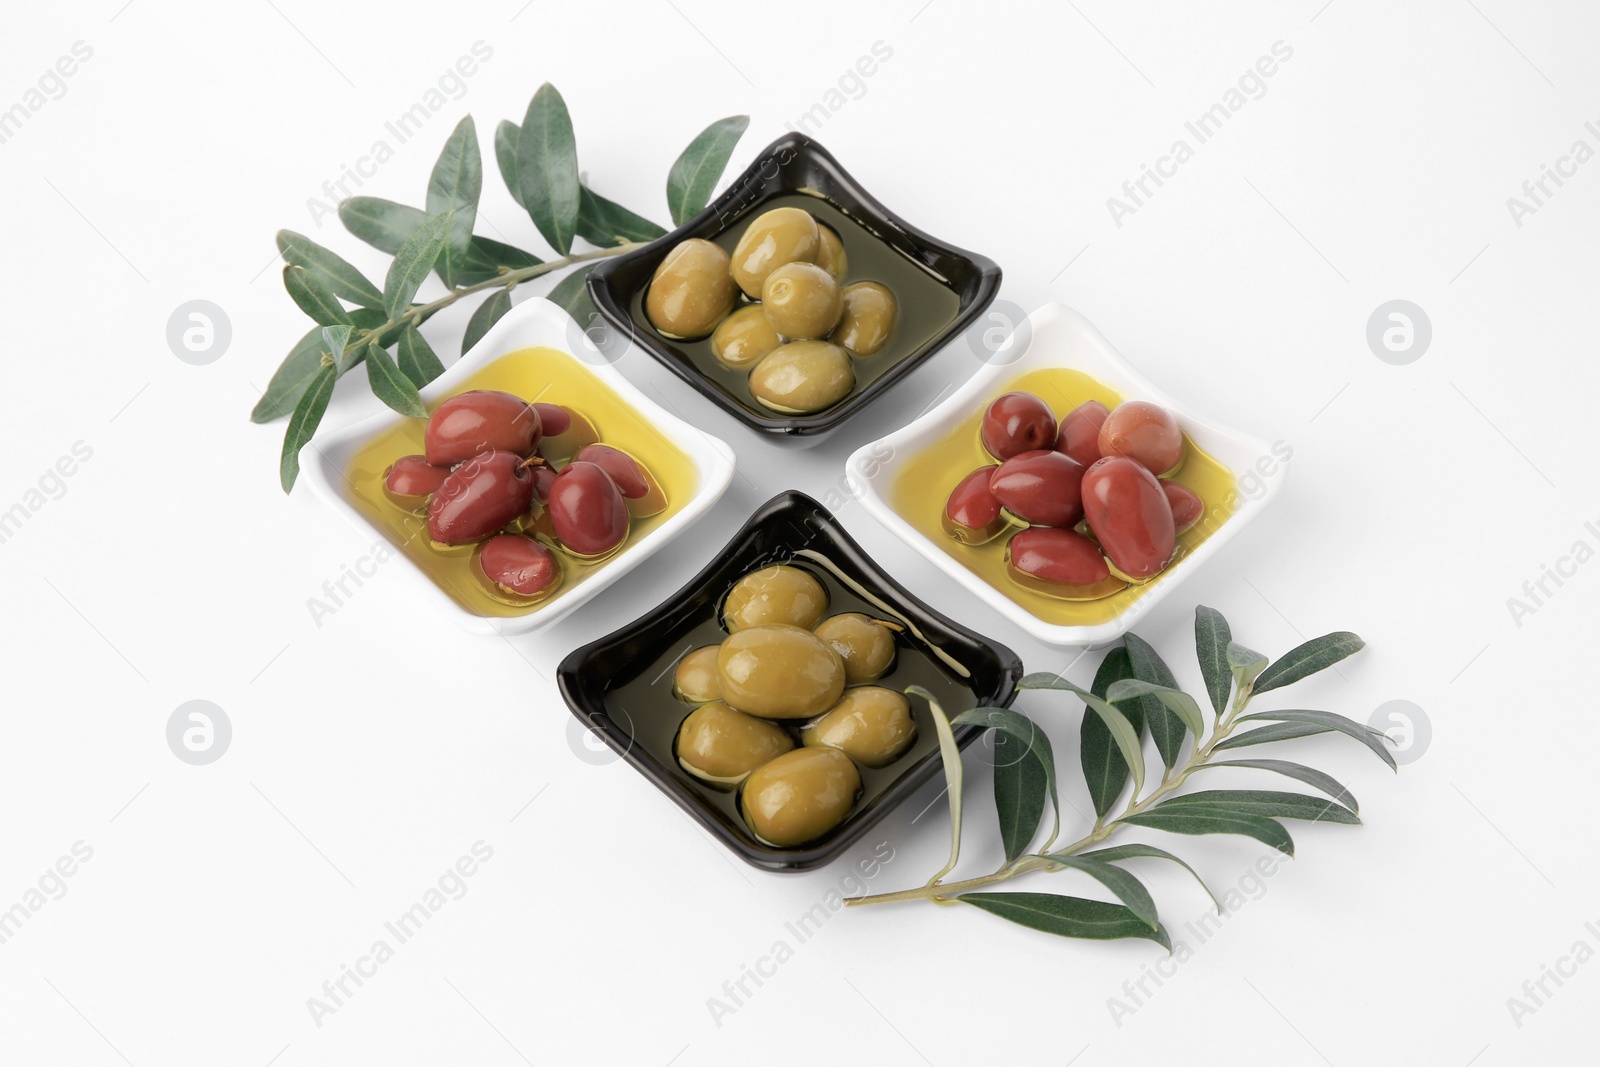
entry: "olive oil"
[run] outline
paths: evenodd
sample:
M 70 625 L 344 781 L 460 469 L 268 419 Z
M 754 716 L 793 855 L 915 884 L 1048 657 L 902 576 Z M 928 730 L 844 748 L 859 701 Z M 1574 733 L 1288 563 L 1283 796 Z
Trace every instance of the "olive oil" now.
M 634 515 L 622 550 L 665 522 L 691 498 L 698 485 L 693 461 L 595 375 L 571 356 L 548 347 L 519 350 L 496 359 L 463 381 L 456 393 L 479 389 L 508 391 L 527 400 L 558 404 L 587 420 L 600 440 L 637 458 L 648 470 L 665 496 L 665 508 L 643 518 Z M 552 545 L 563 572 L 561 584 L 547 596 L 528 604 L 494 594 L 475 563 L 476 545 L 442 546 L 429 538 L 425 510 L 412 511 L 393 503 L 384 492 L 385 471 L 399 456 L 422 453 L 426 420 L 409 418 L 374 436 L 356 455 L 345 472 L 347 493 L 360 511 L 462 607 L 484 617 L 524 616 L 554 603 L 605 564 L 605 560 L 584 560 Z M 571 456 L 546 452 L 546 459 L 559 469 Z
M 1044 400 L 1059 418 L 1086 401 L 1097 400 L 1113 409 L 1123 398 L 1084 373 L 1065 368 L 1045 368 L 1012 379 L 972 408 L 968 416 L 931 447 L 909 458 L 891 488 L 891 505 L 905 520 L 959 562 L 1041 620 L 1058 625 L 1091 625 L 1109 621 L 1128 609 L 1141 596 L 1145 585 L 1133 584 L 1099 600 L 1068 600 L 1022 584 L 1010 575 L 1006 563 L 1006 548 L 1011 529 L 984 545 L 963 545 L 945 531 L 942 520 L 946 498 L 959 481 L 978 467 L 997 462 L 984 450 L 980 435 L 982 416 L 994 399 L 1010 391 L 1029 391 Z M 1199 523 L 1178 537 L 1174 563 L 1206 540 L 1233 512 L 1237 502 L 1235 479 L 1224 465 L 1200 449 L 1185 435 L 1185 457 L 1173 479 L 1197 493 L 1206 508 Z
M 769 199 L 712 240 L 731 254 L 748 223 L 764 211 L 790 206 L 800 208 L 839 234 L 848 262 L 843 285 L 871 280 L 886 286 L 898 300 L 899 314 L 895 327 L 884 347 L 868 358 L 851 357 L 856 381 L 849 395 L 858 392 L 946 329 L 960 311 L 960 297 L 941 279 L 901 253 L 853 217 L 822 197 L 801 192 L 782 195 Z M 636 325 L 685 355 L 698 371 L 746 409 L 769 419 L 779 414 L 755 401 L 748 387 L 749 368 L 735 369 L 724 366 L 712 353 L 709 338 L 689 342 L 663 336 L 653 329 L 643 307 L 644 288 L 632 298 L 630 312 Z M 746 298 L 741 297 L 735 308 L 749 305 Z

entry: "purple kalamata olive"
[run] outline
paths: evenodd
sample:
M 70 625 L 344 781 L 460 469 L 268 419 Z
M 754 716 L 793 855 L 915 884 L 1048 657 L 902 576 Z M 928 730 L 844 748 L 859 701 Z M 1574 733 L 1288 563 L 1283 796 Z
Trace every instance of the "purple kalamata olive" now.
M 1105 457 L 1125 456 L 1138 462 L 1153 474 L 1159 475 L 1175 469 L 1183 457 L 1183 440 L 1181 431 L 1173 415 L 1163 407 L 1146 401 L 1129 401 L 1121 404 L 1108 415 L 1101 427 L 1098 442 L 1100 454 Z
M 426 502 L 427 497 L 438 489 L 450 472 L 449 467 L 431 466 L 422 455 L 408 455 L 397 459 L 385 473 L 385 492 L 394 503 L 407 508 L 417 508 Z
M 1055 449 L 1069 456 L 1086 468 L 1100 458 L 1099 436 L 1102 426 L 1109 414 L 1109 410 L 1102 402 L 1090 400 L 1074 409 L 1061 419 Z
M 624 541 L 628 533 L 630 520 L 625 500 L 617 486 L 600 466 L 588 462 L 572 462 L 558 473 L 551 490 L 548 506 L 552 527 L 561 544 L 574 554 L 585 557 L 598 557 L 612 551 Z
M 1008 524 L 1001 512 L 1001 505 L 989 488 L 990 477 L 999 468 L 994 465 L 986 465 L 975 470 L 965 477 L 952 491 L 946 502 L 943 518 L 944 529 L 956 540 L 971 545 L 984 544 L 998 536 Z
M 1103 595 L 1111 576 L 1100 547 L 1091 539 L 1071 530 L 1055 528 L 1029 528 L 1014 535 L 1008 545 L 1007 563 L 1017 578 L 1036 588 L 1038 583 L 1063 587 L 1058 593 L 1070 596 L 1074 592 Z
M 1083 518 L 1081 487 L 1084 468 L 1069 456 L 1052 450 L 1042 449 L 1021 453 L 1008 459 L 995 470 L 990 479 L 989 489 L 1003 507 L 1027 523 L 1052 527 L 1071 527 Z
M 571 415 L 568 409 L 556 404 L 540 402 L 531 405 L 539 412 L 543 437 L 555 437 L 566 433 L 571 423 Z
M 562 575 L 559 561 L 551 550 L 534 539 L 518 534 L 499 534 L 484 543 L 479 554 L 479 563 L 488 579 L 508 591 L 521 596 L 534 597 L 544 595 L 558 584 Z
M 1172 511 L 1176 534 L 1182 534 L 1198 523 L 1204 511 L 1204 506 L 1200 497 L 1189 487 L 1180 483 L 1171 481 L 1162 481 L 1162 487 Z
M 1054 416 L 1047 404 L 1033 393 L 1011 392 L 998 397 L 989 407 L 982 418 L 981 433 L 983 445 L 992 456 L 1003 461 L 1026 451 L 1054 448 L 1058 428 Z
M 1172 509 L 1158 479 L 1141 464 L 1125 456 L 1106 456 L 1091 466 L 1082 478 L 1083 507 L 1090 528 L 1106 556 L 1122 575 L 1138 582 L 1155 576 L 1171 561 L 1175 548 L 1175 528 Z
M 625 452 L 605 444 L 592 444 L 580 449 L 575 457 L 575 461 L 592 463 L 606 472 L 612 479 L 625 498 L 636 499 L 645 496 L 649 491 L 649 481 L 641 464 Z
M 445 544 L 462 544 L 478 541 L 495 533 L 528 510 L 534 494 L 535 477 L 517 453 L 493 451 L 467 459 L 453 470 L 433 496 L 428 508 L 428 526 L 433 540 Z
M 533 452 L 542 437 L 542 425 L 538 409 L 513 394 L 492 390 L 473 390 L 450 397 L 438 406 L 429 419 L 425 433 L 425 452 L 428 463 L 445 466 L 460 462 L 472 456 L 492 451 L 503 451 L 523 457 Z

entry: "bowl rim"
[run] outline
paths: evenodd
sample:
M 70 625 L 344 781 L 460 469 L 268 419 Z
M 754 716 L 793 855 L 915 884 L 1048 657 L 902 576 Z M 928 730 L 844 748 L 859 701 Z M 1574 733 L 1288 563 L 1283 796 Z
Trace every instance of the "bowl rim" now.
M 332 429 L 319 431 L 302 452 L 302 474 L 315 495 L 363 533 L 391 546 L 404 573 L 420 584 L 423 597 L 448 613 L 469 632 L 492 636 L 513 636 L 545 629 L 584 605 L 690 526 L 716 503 L 730 485 L 737 460 L 727 443 L 661 407 L 623 376 L 609 361 L 581 359 L 570 350 L 582 330 L 564 309 L 541 296 L 514 305 L 474 346 L 419 392 L 426 405 L 454 394 L 463 380 L 503 356 L 531 347 L 548 347 L 579 363 L 659 431 L 693 462 L 698 480 L 694 494 L 662 524 L 616 555 L 594 574 L 543 609 L 505 618 L 479 615 L 459 604 L 407 555 L 388 533 L 370 521 L 340 490 L 351 454 L 377 433 L 411 417 L 386 408 Z
M 790 848 L 753 844 L 738 837 L 713 816 L 693 789 L 633 742 L 631 733 L 610 716 L 603 701 L 611 680 L 603 680 L 596 695 L 585 684 L 586 665 L 591 658 L 667 620 L 676 605 L 684 604 L 721 577 L 732 556 L 758 529 L 799 513 L 811 518 L 869 574 L 897 611 L 919 619 L 919 624 L 983 647 L 998 660 L 1000 676 L 995 704 L 1009 707 L 1019 694 L 1024 669 L 1020 656 L 1007 646 L 953 620 L 911 593 L 868 554 L 827 508 L 803 492 L 791 488 L 764 502 L 701 570 L 659 604 L 615 630 L 570 652 L 557 667 L 557 685 L 572 714 L 670 799 L 710 835 L 754 868 L 780 873 L 813 870 L 834 860 L 942 770 L 942 755 L 936 748 L 903 771 L 842 831 L 817 844 Z M 984 731 L 967 725 L 954 730 L 958 747 L 965 749 Z
M 1188 436 L 1233 444 L 1266 456 L 1274 453 L 1274 446 L 1259 437 L 1224 426 L 1172 397 L 1135 368 L 1084 315 L 1058 302 L 1046 303 L 1027 316 L 1032 338 L 1026 352 L 1011 361 L 987 363 L 943 401 L 908 424 L 858 448 L 846 461 L 846 477 L 858 488 L 863 508 L 888 530 L 1007 619 L 1047 645 L 1100 648 L 1125 635 L 1142 615 L 1156 608 L 1172 590 L 1236 536 L 1279 492 L 1289 464 L 1280 464 L 1278 476 L 1265 481 L 1262 493 L 1248 498 L 1236 493 L 1236 508 L 1206 540 L 1146 585 L 1143 594 L 1110 621 L 1070 626 L 1041 619 L 952 556 L 906 521 L 890 503 L 885 492 L 904 459 L 881 460 L 885 448 L 895 457 L 915 451 L 965 417 L 975 404 L 1027 372 L 1048 367 L 1077 368 L 1070 347 L 1039 342 L 1052 331 L 1071 330 L 1115 369 L 1128 388 L 1117 388 L 1124 398 L 1148 400 L 1168 408 Z M 1238 481 L 1242 469 L 1231 463 L 1226 466 Z
M 838 427 L 943 348 L 969 327 L 998 294 L 1003 272 L 994 260 L 937 238 L 893 212 L 859 182 L 826 148 L 802 133 L 790 131 L 761 149 L 753 162 L 698 214 L 668 233 L 634 250 L 600 262 L 590 270 L 586 282 L 592 301 L 603 318 L 677 376 L 750 429 L 782 437 L 804 437 L 824 434 Z M 970 303 L 960 310 L 948 326 L 844 401 L 815 415 L 787 417 L 760 415 L 730 398 L 685 360 L 674 355 L 635 323 L 627 308 L 633 291 L 623 294 L 615 289 L 614 275 L 633 263 L 660 258 L 677 243 L 690 237 L 711 237 L 726 231 L 734 223 L 710 225 L 724 215 L 737 220 L 776 195 L 814 191 L 787 185 L 746 205 L 740 198 L 741 189 L 777 181 L 785 172 L 764 179 L 762 169 L 770 160 L 786 152 L 811 156 L 836 175 L 835 180 L 855 197 L 872 217 L 867 219 L 942 254 L 967 261 L 977 273 L 978 285 Z

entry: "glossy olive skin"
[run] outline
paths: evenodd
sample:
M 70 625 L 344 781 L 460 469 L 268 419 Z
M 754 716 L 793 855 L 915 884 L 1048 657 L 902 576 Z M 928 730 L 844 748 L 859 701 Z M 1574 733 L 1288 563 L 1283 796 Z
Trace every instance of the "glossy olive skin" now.
M 623 495 L 607 473 L 596 464 L 585 462 L 573 462 L 558 472 L 551 489 L 547 506 L 554 533 L 564 547 L 581 557 L 600 557 L 616 549 L 627 538 L 630 518 Z
M 1013 577 L 1032 587 L 1037 583 L 1065 587 L 1063 593 L 1080 592 L 1090 597 L 1100 596 L 1121 587 L 1122 583 L 1116 582 L 1109 589 L 1103 588 L 1112 578 L 1099 546 L 1091 539 L 1069 529 L 1038 527 L 1020 531 L 1009 542 L 1007 561 Z
M 720 701 L 714 700 L 702 705 L 686 717 L 679 729 L 675 748 L 680 765 L 698 777 L 722 785 L 736 785 L 753 771 L 777 757 L 796 748 L 794 741 L 782 727 L 737 711 Z
M 570 410 L 559 405 L 541 402 L 537 402 L 532 405 L 539 413 L 544 437 L 557 437 L 568 432 L 571 426 L 572 418 Z
M 693 238 L 681 242 L 669 252 L 655 271 L 645 298 L 645 311 L 652 325 L 663 334 L 674 338 L 693 339 L 708 336 L 732 308 L 737 295 L 729 270 L 728 255 L 721 247 L 703 239 Z
M 861 765 L 870 768 L 885 767 L 903 754 L 915 738 L 916 730 L 908 699 L 898 692 L 878 686 L 865 685 L 847 689 L 840 702 L 818 719 L 801 729 L 802 744 L 811 747 L 822 746 L 839 750 Z
M 749 368 L 783 342 L 760 305 L 749 305 L 736 310 L 718 325 L 711 338 L 711 346 L 714 357 L 725 366 L 736 369 Z
M 632 456 L 614 447 L 602 444 L 584 446 L 574 457 L 575 462 L 591 462 L 606 472 L 616 484 L 624 498 L 632 499 L 644 497 L 650 490 L 649 480 L 642 466 Z
M 1007 393 L 997 398 L 985 412 L 981 426 L 982 442 L 987 451 L 997 459 L 1003 461 L 1023 452 L 1054 448 L 1057 432 L 1056 420 L 1048 405 L 1034 394 L 1019 391 Z
M 825 270 L 841 287 L 848 272 L 848 255 L 837 232 L 825 224 L 818 223 L 819 237 L 819 248 L 814 262 Z
M 847 685 L 858 685 L 878 679 L 893 666 L 896 656 L 895 632 L 881 621 L 864 614 L 852 612 L 831 616 L 815 626 L 814 633 L 833 648 L 843 659 Z
M 1086 468 L 1100 458 L 1099 436 L 1101 428 L 1109 414 L 1109 409 L 1100 401 L 1088 401 L 1075 408 L 1060 420 L 1055 449 L 1069 456 Z
M 1100 431 L 1098 444 L 1102 456 L 1125 456 L 1138 462 L 1153 474 L 1159 475 L 1177 468 L 1183 456 L 1183 437 L 1175 418 L 1164 407 L 1145 401 L 1129 401 L 1121 404 L 1108 415 Z
M 837 282 L 822 268 L 812 263 L 794 262 L 777 267 L 767 276 L 762 289 L 762 306 L 769 321 L 778 334 L 788 340 L 811 340 L 826 337 L 838 322 L 843 309 L 843 297 Z
M 948 496 L 942 518 L 943 529 L 955 539 L 965 544 L 978 545 L 991 541 L 1010 525 L 1002 514 L 1000 502 L 990 490 L 990 479 L 999 466 L 987 465 L 977 469 L 961 480 Z
M 437 407 L 429 418 L 424 435 L 424 449 L 427 462 L 436 466 L 449 466 L 481 453 L 503 451 L 526 457 L 539 445 L 542 435 L 542 421 L 537 408 L 513 394 L 494 390 L 471 390 L 448 398 Z
M 879 352 L 888 341 L 896 324 L 898 313 L 898 301 L 887 287 L 875 282 L 859 282 L 847 286 L 842 290 L 843 310 L 838 323 L 829 338 L 857 357 L 869 357 Z
M 481 540 L 495 533 L 528 510 L 534 494 L 534 476 L 517 453 L 493 451 L 467 459 L 454 469 L 434 494 L 428 507 L 428 526 L 432 540 L 444 544 L 463 544 Z
M 1175 529 L 1171 506 L 1158 480 L 1148 469 L 1130 458 L 1110 455 L 1096 462 L 1085 472 L 1082 482 L 1083 505 L 1089 526 L 1104 553 L 1120 574 L 1138 582 L 1155 576 L 1171 561 L 1175 547 Z
M 822 619 L 828 600 L 826 592 L 818 580 L 802 568 L 784 565 L 774 565 L 749 573 L 736 582 L 722 606 L 724 627 L 731 633 L 753 626 L 782 623 L 811 629 Z
M 810 719 L 831 707 L 843 692 L 845 681 L 843 660 L 834 649 L 807 629 L 785 624 L 769 624 L 743 629 L 725 639 L 719 648 L 718 662 L 723 700 L 735 709 L 767 719 Z
M 842 348 L 824 341 L 806 340 L 786 343 L 764 357 L 752 370 L 749 381 L 752 396 L 765 407 L 786 414 L 808 414 L 824 410 L 845 398 L 854 387 L 855 377 L 850 358 Z
M 1008 459 L 995 470 L 989 481 L 990 492 L 1003 507 L 1027 523 L 1053 527 L 1071 527 L 1083 518 L 1081 487 L 1084 468 L 1068 456 L 1058 451 L 1041 449 L 1018 454 Z
M 562 575 L 561 567 L 555 556 L 544 544 L 519 534 L 501 534 L 486 540 L 479 553 L 479 564 L 488 580 L 510 592 L 525 597 L 539 597 L 547 594 L 559 585 Z
M 1162 481 L 1162 487 L 1172 511 L 1176 534 L 1182 534 L 1197 524 L 1204 513 L 1204 505 L 1200 497 L 1189 487 L 1177 482 Z
M 821 242 L 818 225 L 809 213 L 794 207 L 782 207 L 764 213 L 752 221 L 741 236 L 732 254 L 730 268 L 733 281 L 752 299 L 760 299 L 767 276 L 777 268 L 792 262 L 816 262 Z
M 673 692 L 678 699 L 691 703 L 704 703 L 721 698 L 720 674 L 717 665 L 718 645 L 707 645 L 687 653 L 679 662 L 675 670 Z
M 386 470 L 384 487 L 387 496 L 396 504 L 408 508 L 416 508 L 425 503 L 428 496 L 439 488 L 450 473 L 449 467 L 431 466 L 422 455 L 408 455 L 398 459 Z
M 778 847 L 794 847 L 823 836 L 845 820 L 861 788 L 860 774 L 852 760 L 837 748 L 807 747 L 787 752 L 755 770 L 746 780 L 741 793 L 741 807 L 749 827 L 762 840 Z

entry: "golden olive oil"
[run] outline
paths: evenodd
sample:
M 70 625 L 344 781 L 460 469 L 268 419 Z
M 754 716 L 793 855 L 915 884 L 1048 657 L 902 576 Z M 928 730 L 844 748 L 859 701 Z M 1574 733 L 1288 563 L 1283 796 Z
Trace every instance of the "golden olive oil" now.
M 666 508 L 646 518 L 633 517 L 622 551 L 678 512 L 698 488 L 694 462 L 586 367 L 567 354 L 547 347 L 515 351 L 491 362 L 461 383 L 456 393 L 477 389 L 505 391 L 530 401 L 558 404 L 589 420 L 600 441 L 630 454 L 646 467 L 666 497 Z M 383 490 L 386 469 L 400 456 L 423 453 L 424 419 L 406 419 L 372 437 L 345 469 L 345 492 L 358 509 L 461 606 L 481 616 L 508 617 L 530 614 L 562 598 L 607 562 L 580 559 L 551 544 L 563 570 L 562 582 L 552 593 L 530 604 L 494 594 L 475 563 L 476 545 L 442 546 L 428 536 L 425 508 L 414 512 L 392 502 Z M 546 459 L 559 469 L 572 457 L 546 453 Z
M 1060 418 L 1086 401 L 1097 400 L 1113 410 L 1123 398 L 1086 374 L 1066 368 L 1045 368 L 1022 375 L 993 390 L 938 442 L 907 460 L 891 488 L 891 506 L 911 525 L 963 565 L 1044 622 L 1060 625 L 1090 625 L 1110 621 L 1137 601 L 1145 586 L 1134 584 L 1098 600 L 1067 600 L 1021 584 L 1007 572 L 1006 548 L 1012 529 L 982 546 L 962 545 L 943 529 L 942 517 L 947 497 L 961 479 L 980 466 L 995 463 L 981 443 L 981 420 L 992 401 L 1005 392 L 1026 391 L 1041 397 Z M 1185 485 L 1199 496 L 1205 508 L 1199 523 L 1178 538 L 1174 563 L 1203 543 L 1233 512 L 1237 502 L 1235 480 L 1229 469 L 1185 437 L 1185 456 L 1179 469 L 1170 479 Z

